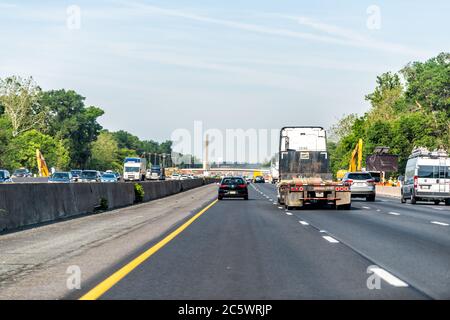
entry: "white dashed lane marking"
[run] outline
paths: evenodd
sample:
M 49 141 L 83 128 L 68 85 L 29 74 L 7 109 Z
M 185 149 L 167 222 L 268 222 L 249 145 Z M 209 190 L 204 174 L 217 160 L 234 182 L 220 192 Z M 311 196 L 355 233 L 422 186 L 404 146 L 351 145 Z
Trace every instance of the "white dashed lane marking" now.
M 331 243 L 339 243 L 339 241 L 330 236 L 323 236 L 324 239 Z
M 388 214 L 396 216 L 400 216 L 400 213 L 394 212 L 388 212 Z
M 391 285 L 397 287 L 408 287 L 408 284 L 393 275 L 385 270 L 378 267 L 373 267 L 368 269 Z
M 289 215 L 292 216 L 292 213 L 288 212 L 284 212 L 287 214 L 285 215 Z
M 445 223 L 437 221 L 431 221 L 432 224 L 434 224 L 442 226 L 449 226 L 449 224 L 447 223 Z
M 305 221 L 299 221 L 300 224 L 307 226 L 310 224 Z
M 366 209 L 370 209 L 370 207 L 364 206 L 361 208 Z

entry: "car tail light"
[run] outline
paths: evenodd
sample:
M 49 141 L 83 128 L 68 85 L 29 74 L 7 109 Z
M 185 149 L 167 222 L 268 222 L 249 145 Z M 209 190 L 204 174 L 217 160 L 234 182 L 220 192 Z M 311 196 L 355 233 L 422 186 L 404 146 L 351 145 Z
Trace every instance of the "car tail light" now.
M 224 184 L 221 184 L 220 187 L 222 189 L 226 188 L 228 186 Z
M 366 182 L 370 184 L 374 184 L 375 182 L 375 180 L 371 179 L 367 180 Z
M 418 176 L 414 176 L 414 189 L 417 189 L 418 185 Z
M 237 186 L 240 188 L 245 188 L 248 186 L 245 184 L 241 184 Z
M 343 182 L 349 185 L 353 184 L 353 180 L 352 179 L 348 179 Z

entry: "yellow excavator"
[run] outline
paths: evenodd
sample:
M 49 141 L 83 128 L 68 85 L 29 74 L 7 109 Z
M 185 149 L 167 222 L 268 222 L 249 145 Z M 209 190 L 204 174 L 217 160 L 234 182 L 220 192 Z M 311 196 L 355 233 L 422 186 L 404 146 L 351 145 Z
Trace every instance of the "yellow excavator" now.
M 348 170 L 341 170 L 337 171 L 336 175 L 338 179 L 342 179 L 347 172 L 357 172 L 362 170 L 363 145 L 363 140 L 361 139 L 360 138 L 354 149 L 352 152 L 351 156 Z
M 37 164 L 39 172 L 39 176 L 42 177 L 48 177 L 49 175 L 49 171 L 45 160 L 42 154 L 39 149 L 36 149 L 36 154 Z
M 349 170 L 350 172 L 361 171 L 362 167 L 363 147 L 363 140 L 361 139 L 360 138 L 352 153 L 349 166 Z

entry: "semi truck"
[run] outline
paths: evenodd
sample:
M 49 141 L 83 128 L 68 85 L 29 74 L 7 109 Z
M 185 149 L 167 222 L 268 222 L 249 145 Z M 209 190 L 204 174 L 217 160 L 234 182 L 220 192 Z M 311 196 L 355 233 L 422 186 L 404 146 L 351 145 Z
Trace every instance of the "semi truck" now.
M 326 131 L 321 127 L 313 127 L 300 126 L 298 127 L 285 127 L 280 130 L 279 151 L 279 180 L 277 187 L 278 203 L 285 206 L 286 209 L 299 208 L 309 204 L 319 204 L 328 205 L 336 209 L 343 209 L 347 210 L 351 209 L 351 195 L 350 186 L 334 180 L 329 168 L 329 161 L 327 149 Z
M 159 165 L 152 165 L 150 169 L 147 170 L 146 178 L 149 180 L 165 180 L 164 168 L 163 168 Z
M 145 180 L 146 172 L 146 159 L 137 157 L 127 157 L 124 161 L 123 180 L 126 181 L 143 181 Z

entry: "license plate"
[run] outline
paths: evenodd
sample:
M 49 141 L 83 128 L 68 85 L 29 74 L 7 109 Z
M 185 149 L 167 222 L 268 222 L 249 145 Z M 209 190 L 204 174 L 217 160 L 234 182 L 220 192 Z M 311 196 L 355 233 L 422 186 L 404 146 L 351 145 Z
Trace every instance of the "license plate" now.
M 235 191 L 232 191 L 228 192 L 232 195 L 234 195 L 238 193 Z
M 316 192 L 316 197 L 324 197 L 324 193 L 322 192 Z

